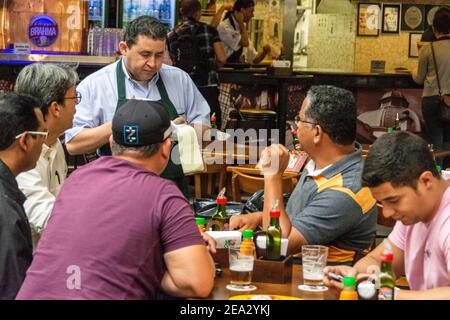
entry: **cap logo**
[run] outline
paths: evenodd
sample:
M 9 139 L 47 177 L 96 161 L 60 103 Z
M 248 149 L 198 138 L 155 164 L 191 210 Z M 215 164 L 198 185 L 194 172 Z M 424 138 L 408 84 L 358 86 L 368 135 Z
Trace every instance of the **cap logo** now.
M 139 127 L 136 125 L 124 125 L 123 129 L 124 141 L 127 144 L 136 145 L 140 143 L 139 140 Z

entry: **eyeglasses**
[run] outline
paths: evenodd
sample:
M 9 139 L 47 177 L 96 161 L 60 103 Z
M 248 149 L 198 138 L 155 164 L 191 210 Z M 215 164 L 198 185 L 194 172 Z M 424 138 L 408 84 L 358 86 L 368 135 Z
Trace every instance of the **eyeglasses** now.
M 16 136 L 15 135 L 15 139 L 19 139 L 21 137 L 25 134 L 28 133 L 26 134 L 35 135 L 40 135 L 44 136 L 44 139 L 47 139 L 48 135 L 48 131 L 42 132 L 44 131 L 25 131 L 20 134 Z
M 77 91 L 75 96 L 73 97 L 64 97 L 64 99 L 75 99 L 75 100 L 78 105 L 81 101 L 82 97 L 81 92 L 79 92 Z
M 298 129 L 299 125 L 298 127 L 298 122 L 302 122 L 314 125 L 317 125 L 317 123 L 304 120 L 302 120 L 298 115 L 296 116 L 295 116 L 294 120 L 297 127 Z

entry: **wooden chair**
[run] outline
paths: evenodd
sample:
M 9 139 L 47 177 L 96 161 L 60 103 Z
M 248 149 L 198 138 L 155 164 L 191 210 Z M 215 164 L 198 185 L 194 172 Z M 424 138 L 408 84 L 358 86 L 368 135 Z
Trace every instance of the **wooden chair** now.
M 226 169 L 232 174 L 231 181 L 231 194 L 233 201 L 241 201 L 241 192 L 244 192 L 252 194 L 259 190 L 264 188 L 264 177 L 260 173 L 259 169 L 254 168 L 244 167 L 231 166 Z M 299 174 L 289 173 L 285 173 L 282 177 L 283 194 L 284 193 L 293 191 L 298 181 Z

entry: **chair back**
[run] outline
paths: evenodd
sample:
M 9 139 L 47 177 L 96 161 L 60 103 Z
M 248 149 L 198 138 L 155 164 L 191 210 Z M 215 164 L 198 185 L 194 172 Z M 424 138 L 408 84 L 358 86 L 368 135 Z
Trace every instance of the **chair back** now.
M 241 192 L 249 193 L 252 194 L 259 190 L 264 189 L 264 177 L 260 174 L 258 169 L 242 167 L 229 167 L 229 172 L 230 170 L 232 174 L 231 181 L 231 193 L 233 201 L 241 201 Z M 285 173 L 282 177 L 282 183 L 283 193 L 292 192 L 294 189 L 298 181 L 298 175 L 293 173 Z

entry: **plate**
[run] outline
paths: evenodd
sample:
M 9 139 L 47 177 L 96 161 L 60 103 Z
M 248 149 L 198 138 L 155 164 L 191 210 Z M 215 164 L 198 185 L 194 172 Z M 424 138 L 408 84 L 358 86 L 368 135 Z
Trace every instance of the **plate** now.
M 280 295 L 257 294 L 252 294 L 248 295 L 240 295 L 234 296 L 229 298 L 229 300 L 304 300 L 302 299 L 297 297 Z

